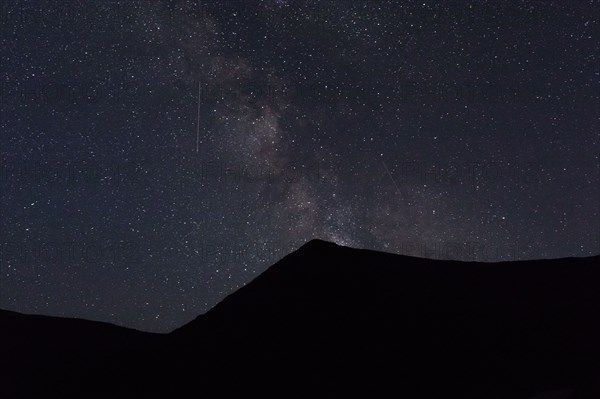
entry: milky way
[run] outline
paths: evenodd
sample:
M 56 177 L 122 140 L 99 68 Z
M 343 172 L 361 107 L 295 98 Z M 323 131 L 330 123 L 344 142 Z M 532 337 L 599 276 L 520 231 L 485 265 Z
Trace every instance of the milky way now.
M 431 258 L 490 261 L 594 255 L 600 253 L 599 128 L 599 3 L 592 1 L 571 4 L 539 1 L 458 3 L 375 1 L 7 1 L 2 3 L 2 58 L 0 307 L 23 312 L 89 318 L 152 331 L 168 331 L 204 312 L 280 258 L 314 237 L 346 245 Z

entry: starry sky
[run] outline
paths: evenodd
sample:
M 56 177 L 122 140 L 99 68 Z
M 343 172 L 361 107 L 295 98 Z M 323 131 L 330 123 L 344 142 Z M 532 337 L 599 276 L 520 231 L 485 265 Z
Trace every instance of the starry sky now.
M 430 258 L 489 261 L 595 255 L 600 252 L 599 92 L 599 1 L 485 1 L 473 2 L 310 0 L 219 1 L 7 0 L 1 3 L 0 270 L 0 309 L 99 320 L 149 331 L 170 331 L 206 311 L 288 253 L 315 237 L 346 245 Z

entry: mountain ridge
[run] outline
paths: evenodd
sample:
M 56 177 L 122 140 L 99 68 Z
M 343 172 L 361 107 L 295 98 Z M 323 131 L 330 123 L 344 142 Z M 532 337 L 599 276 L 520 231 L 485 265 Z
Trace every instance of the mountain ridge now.
M 372 397 L 388 397 L 390 392 L 414 398 L 457 396 L 474 399 L 531 399 L 538 395 L 567 390 L 569 399 L 593 398 L 600 375 L 600 290 L 600 256 L 491 263 L 434 260 L 342 246 L 322 240 L 312 240 L 287 255 L 204 314 L 167 334 L 151 334 L 98 322 L 25 315 L 0 310 L 0 320 L 6 328 L 0 331 L 0 355 L 9 361 L 8 371 L 0 376 L 0 388 L 8 386 L 9 397 L 106 397 L 106 393 L 125 392 L 123 396 L 166 397 L 200 387 L 204 394 L 227 398 L 253 393 L 268 397 L 299 397 L 358 393 Z M 30 389 L 29 394 L 19 396 L 20 389 Z
M 323 239 L 316 238 L 308 241 L 297 249 L 291 252 L 269 267 L 263 272 L 237 290 L 232 292 L 210 309 L 204 313 L 200 314 L 189 322 L 174 328 L 171 332 L 161 333 L 151 332 L 98 320 L 92 320 L 66 316 L 59 316 L 31 313 L 27 313 L 5 309 L 0 309 L 0 319 L 6 318 L 29 317 L 41 319 L 46 317 L 50 320 L 56 319 L 66 321 L 75 320 L 93 323 L 97 323 L 122 329 L 137 331 L 143 333 L 164 335 L 165 334 L 171 334 L 184 327 L 198 318 L 208 314 L 216 308 L 229 297 L 250 284 L 268 272 L 272 273 L 283 260 L 295 254 L 307 251 L 340 249 L 345 250 L 359 251 L 378 256 L 384 256 L 420 262 L 425 261 L 437 262 L 448 264 L 467 266 L 477 265 L 483 267 L 493 267 L 509 265 L 516 266 L 520 264 L 543 263 L 550 264 L 558 262 L 560 263 L 575 260 L 589 260 L 591 263 L 600 265 L 600 255 L 596 255 L 581 257 L 577 257 L 573 256 L 569 257 L 529 260 L 523 260 L 488 262 L 469 261 L 459 260 L 446 260 L 434 259 L 375 250 L 366 248 L 358 248 L 340 245 Z

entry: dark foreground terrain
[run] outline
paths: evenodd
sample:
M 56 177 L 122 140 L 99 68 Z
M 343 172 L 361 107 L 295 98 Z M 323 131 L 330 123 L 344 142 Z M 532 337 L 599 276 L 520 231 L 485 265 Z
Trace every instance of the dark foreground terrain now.
M 150 334 L 90 321 L 25 315 L 0 310 L 0 398 L 161 398 L 184 397 L 211 398 L 255 397 L 279 398 L 346 397 L 384 398 L 579 399 L 600 397 L 600 257 L 497 263 L 471 263 L 430 260 L 348 248 L 315 239 L 292 253 L 204 315 L 168 335 Z

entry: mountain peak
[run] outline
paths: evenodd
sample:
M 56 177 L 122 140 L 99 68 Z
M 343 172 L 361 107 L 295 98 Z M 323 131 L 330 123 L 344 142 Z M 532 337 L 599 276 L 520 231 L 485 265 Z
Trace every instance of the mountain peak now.
M 332 242 L 320 239 L 311 239 L 311 240 L 305 243 L 301 248 L 317 248 L 334 247 L 338 247 L 338 245 Z

